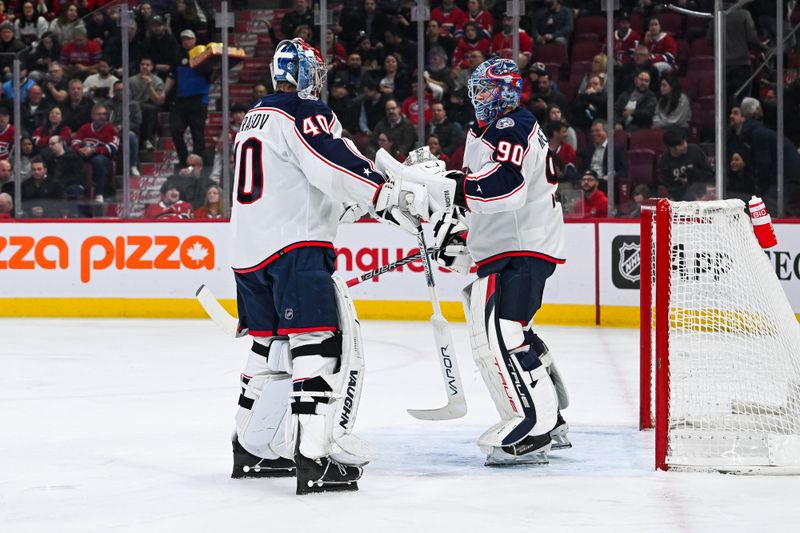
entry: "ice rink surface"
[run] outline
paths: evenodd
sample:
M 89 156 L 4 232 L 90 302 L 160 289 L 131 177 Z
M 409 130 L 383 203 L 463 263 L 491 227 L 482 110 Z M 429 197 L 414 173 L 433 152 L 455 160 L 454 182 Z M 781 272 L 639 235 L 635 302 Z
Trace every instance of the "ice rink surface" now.
M 653 472 L 653 434 L 637 432 L 638 343 L 635 330 L 589 328 L 543 327 L 537 330 L 550 347 L 569 386 L 572 404 L 563 414 L 572 427 L 573 449 L 551 453 L 551 465 L 488 469 L 475 442 L 479 434 L 498 418 L 472 361 L 464 324 L 452 325 L 470 412 L 464 419 L 436 423 L 413 420 L 404 409 L 438 407 L 444 403 L 444 393 L 428 322 L 366 322 L 361 326 L 366 348 L 367 374 L 357 425 L 362 435 L 380 448 L 381 457 L 368 466 L 357 493 L 294 496 L 294 479 L 230 480 L 230 437 L 238 392 L 238 380 L 250 341 L 224 337 L 209 320 L 77 320 L 0 319 L 0 532 L 310 532 L 439 531 L 443 533 L 529 531 L 800 531 L 800 477 L 742 476 Z

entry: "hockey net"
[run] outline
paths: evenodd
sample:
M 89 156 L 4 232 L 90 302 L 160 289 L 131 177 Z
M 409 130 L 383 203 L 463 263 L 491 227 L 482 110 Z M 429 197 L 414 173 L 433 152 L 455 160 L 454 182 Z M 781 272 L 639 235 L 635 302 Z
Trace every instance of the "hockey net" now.
M 640 427 L 655 427 L 656 469 L 714 470 L 732 472 L 800 472 L 800 327 L 776 276 L 757 241 L 743 202 L 736 200 L 705 202 L 672 202 L 660 199 L 656 205 L 643 210 L 641 240 L 641 392 Z

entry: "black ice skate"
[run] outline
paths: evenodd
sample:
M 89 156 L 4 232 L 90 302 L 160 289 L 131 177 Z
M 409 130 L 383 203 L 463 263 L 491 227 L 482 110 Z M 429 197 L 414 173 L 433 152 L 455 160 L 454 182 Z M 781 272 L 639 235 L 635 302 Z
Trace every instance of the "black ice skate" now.
M 231 477 L 236 479 L 243 478 L 291 477 L 295 475 L 295 464 L 291 459 L 279 458 L 273 460 L 260 458 L 246 451 L 235 436 L 233 443 L 233 459 L 234 465 Z
M 551 449 L 551 439 L 550 434 L 536 436 L 527 436 L 519 442 L 513 445 L 498 447 L 494 447 L 488 455 L 484 466 L 503 466 L 521 464 L 548 464 L 547 452 Z
M 358 490 L 357 480 L 362 476 L 363 469 L 359 467 L 341 464 L 328 457 L 313 460 L 296 453 L 295 458 L 297 466 L 297 495 L 330 491 L 354 491 Z
M 554 427 L 550 432 L 550 436 L 552 441 L 551 448 L 553 450 L 571 448 L 572 446 L 568 436 L 569 427 L 559 411 L 558 414 L 557 421 Z

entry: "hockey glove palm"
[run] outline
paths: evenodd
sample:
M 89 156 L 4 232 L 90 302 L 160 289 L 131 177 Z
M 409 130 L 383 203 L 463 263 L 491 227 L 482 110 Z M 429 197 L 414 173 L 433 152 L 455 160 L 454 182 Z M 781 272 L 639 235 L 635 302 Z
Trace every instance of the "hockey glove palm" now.
M 462 208 L 454 207 L 448 211 L 435 214 L 431 221 L 434 225 L 434 236 L 437 250 L 433 256 L 437 263 L 449 270 L 463 274 L 468 274 L 473 262 L 466 245 L 466 235 L 467 229 Z
M 426 188 L 422 185 L 411 183 L 404 183 L 401 179 L 396 179 L 387 173 L 386 182 L 381 188 L 375 202 L 375 210 L 379 220 L 399 227 L 416 235 L 419 222 L 419 217 L 426 218 L 430 216 L 428 209 L 428 198 Z

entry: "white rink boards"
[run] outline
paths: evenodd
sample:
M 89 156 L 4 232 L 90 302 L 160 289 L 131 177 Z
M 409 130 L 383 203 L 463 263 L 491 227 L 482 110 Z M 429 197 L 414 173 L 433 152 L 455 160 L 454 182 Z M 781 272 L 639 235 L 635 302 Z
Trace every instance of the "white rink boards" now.
M 563 413 L 572 426 L 573 449 L 552 454 L 549 466 L 494 469 L 484 467 L 475 439 L 497 416 L 471 361 L 464 324 L 452 325 L 470 413 L 461 420 L 436 423 L 413 420 L 404 409 L 437 407 L 445 401 L 428 322 L 363 322 L 368 371 L 357 425 L 361 434 L 379 447 L 382 456 L 367 468 L 359 493 L 295 497 L 292 480 L 230 480 L 230 436 L 247 341 L 226 338 L 207 320 L 0 319 L 0 532 L 329 531 L 575 531 L 800 531 L 800 515 L 796 502 L 800 489 L 800 477 L 736 476 L 652 471 L 652 433 L 637 432 L 638 343 L 636 330 L 589 328 L 543 327 L 538 330 L 553 352 L 570 388 L 572 405 Z

